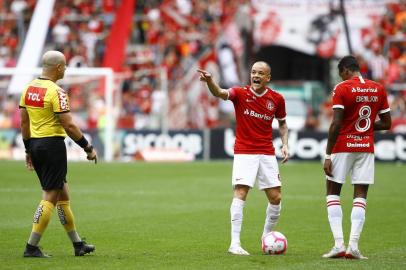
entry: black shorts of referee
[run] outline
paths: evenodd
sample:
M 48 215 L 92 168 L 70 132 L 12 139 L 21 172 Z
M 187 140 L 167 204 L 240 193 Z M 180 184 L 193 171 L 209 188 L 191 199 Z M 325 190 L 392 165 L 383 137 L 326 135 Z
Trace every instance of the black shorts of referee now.
M 55 190 L 62 189 L 66 182 L 67 166 L 67 157 L 66 148 L 64 140 L 64 137 L 47 137 L 43 138 L 30 138 L 30 152 L 33 166 L 40 181 L 43 190 Z

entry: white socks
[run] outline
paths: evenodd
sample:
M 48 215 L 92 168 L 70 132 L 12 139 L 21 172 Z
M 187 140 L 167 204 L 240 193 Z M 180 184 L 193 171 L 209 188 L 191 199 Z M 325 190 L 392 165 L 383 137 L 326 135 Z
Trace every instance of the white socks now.
M 242 226 L 243 218 L 243 212 L 245 201 L 241 200 L 237 198 L 233 198 L 230 209 L 231 221 L 231 246 L 241 246 L 240 235 Z M 281 204 L 275 205 L 268 203 L 264 228 L 263 235 L 271 231 L 277 223 L 280 215 L 281 208 Z
M 240 236 L 243 218 L 243 210 L 245 203 L 246 202 L 237 198 L 233 198 L 230 209 L 231 221 L 231 246 L 240 246 L 241 244 L 240 240 Z
M 365 220 L 366 199 L 362 198 L 355 198 L 353 201 L 353 206 L 351 216 L 351 230 L 349 243 L 350 247 L 354 250 L 358 250 L 358 243 L 363 227 Z
M 340 200 L 340 196 L 334 195 L 328 195 L 327 198 L 327 206 L 328 218 L 335 242 L 335 246 L 337 247 L 341 247 L 344 243 L 343 233 L 342 226 L 342 221 L 343 215 Z
M 327 195 L 327 205 L 328 217 L 330 225 L 335 241 L 335 247 L 341 247 L 344 243 L 343 237 L 342 222 L 342 210 L 340 201 L 340 197 L 336 195 Z M 351 231 L 350 235 L 349 246 L 354 250 L 358 250 L 358 243 L 363 227 L 365 220 L 366 199 L 362 198 L 355 198 L 353 201 L 353 206 L 351 216 Z
M 268 203 L 268 205 L 266 211 L 266 217 L 263 232 L 262 236 L 263 236 L 268 233 L 271 232 L 277 223 L 280 215 L 281 207 L 281 203 L 277 205 L 275 205 Z

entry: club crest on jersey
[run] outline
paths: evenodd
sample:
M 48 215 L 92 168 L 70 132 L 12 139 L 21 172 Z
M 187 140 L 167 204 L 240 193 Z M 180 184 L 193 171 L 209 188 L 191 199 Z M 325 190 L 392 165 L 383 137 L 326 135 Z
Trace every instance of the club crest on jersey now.
M 268 101 L 267 103 L 267 107 L 269 110 L 273 110 L 274 107 L 274 103 L 272 101 Z

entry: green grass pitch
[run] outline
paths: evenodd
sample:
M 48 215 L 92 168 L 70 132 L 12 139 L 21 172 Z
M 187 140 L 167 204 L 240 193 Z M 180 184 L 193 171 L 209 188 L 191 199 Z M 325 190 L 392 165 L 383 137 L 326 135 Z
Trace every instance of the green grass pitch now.
M 96 244 L 96 252 L 86 257 L 74 257 L 72 247 L 55 213 L 41 242 L 44 251 L 53 255 L 52 259 L 23 259 L 22 253 L 31 228 L 32 217 L 40 198 L 41 191 L 35 174 L 26 170 L 23 163 L 0 161 L 0 269 L 250 269 L 406 269 L 406 237 L 405 232 L 406 216 L 405 212 L 406 168 L 404 164 L 382 163 L 376 166 L 376 183 L 369 192 L 366 221 L 360 244 L 360 250 L 371 259 L 364 261 L 351 261 L 343 259 L 330 260 L 322 259 L 321 255 L 330 249 L 333 242 L 326 215 L 325 198 L 325 185 L 321 163 L 290 163 L 280 166 L 283 184 L 283 207 L 280 221 L 276 229 L 287 236 L 289 245 L 286 255 L 270 256 L 261 254 L 260 237 L 263 226 L 266 203 L 265 195 L 255 188 L 250 192 L 244 214 L 242 237 L 243 246 L 250 252 L 252 256 L 240 257 L 227 254 L 230 236 L 229 211 L 232 193 L 230 184 L 232 161 L 173 164 L 121 163 L 101 164 L 70 163 L 68 177 L 71 193 L 71 203 L 76 219 L 77 230 L 91 243 Z M 345 240 L 348 241 L 352 195 L 352 187 L 347 182 L 342 194 Z

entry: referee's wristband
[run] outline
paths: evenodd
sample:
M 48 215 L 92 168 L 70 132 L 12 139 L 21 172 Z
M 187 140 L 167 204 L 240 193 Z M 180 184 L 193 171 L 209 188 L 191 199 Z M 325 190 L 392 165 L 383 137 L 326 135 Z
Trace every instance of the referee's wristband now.
M 94 147 L 91 145 L 90 145 L 86 147 L 85 146 L 84 150 L 87 154 L 91 153 L 93 151 Z
M 325 157 L 325 159 L 331 160 L 331 155 L 330 154 L 326 154 Z
M 25 148 L 25 152 L 28 153 L 29 152 L 30 144 L 30 139 L 23 139 L 23 141 Z
M 78 140 L 74 142 L 79 145 L 82 148 L 84 148 L 88 146 L 89 144 L 89 143 L 86 138 L 82 135 L 82 137 Z

